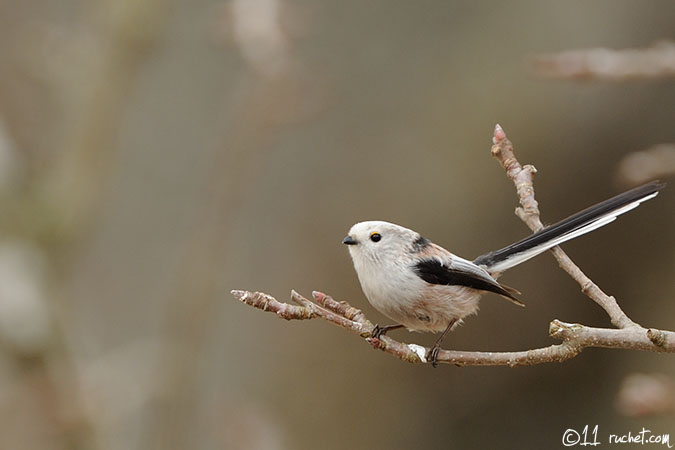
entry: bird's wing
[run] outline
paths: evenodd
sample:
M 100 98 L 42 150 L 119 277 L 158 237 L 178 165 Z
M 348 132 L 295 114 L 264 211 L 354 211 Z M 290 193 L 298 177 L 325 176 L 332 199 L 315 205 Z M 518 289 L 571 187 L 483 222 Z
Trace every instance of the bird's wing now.
M 501 284 L 491 277 L 487 271 L 467 260 L 448 253 L 448 257 L 427 257 L 423 258 L 416 263 L 413 268 L 417 275 L 425 281 L 431 284 L 454 286 L 462 286 L 469 287 L 474 289 L 496 293 L 521 306 L 524 306 L 516 296 L 519 292 L 507 286 Z

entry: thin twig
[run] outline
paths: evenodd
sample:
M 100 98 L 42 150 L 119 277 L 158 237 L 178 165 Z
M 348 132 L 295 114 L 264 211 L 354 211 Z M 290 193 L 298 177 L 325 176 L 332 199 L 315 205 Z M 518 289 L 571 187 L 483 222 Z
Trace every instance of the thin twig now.
M 494 132 L 492 154 L 506 170 L 507 175 L 513 182 L 516 188 L 520 204 L 516 211 L 517 216 L 534 232 L 538 231 L 544 227 L 540 219 L 540 215 L 533 188 L 534 176 L 536 170 L 532 165 L 521 166 L 514 154 L 512 143 L 506 136 L 501 126 L 497 124 Z M 558 262 L 559 266 L 566 272 L 580 285 L 582 292 L 594 301 L 606 311 L 610 318 L 612 324 L 620 328 L 639 325 L 632 321 L 619 307 L 614 297 L 607 295 L 575 265 L 560 247 L 555 247 L 551 251 Z
M 512 367 L 564 361 L 578 355 L 583 348 L 594 347 L 631 349 L 658 352 L 675 352 L 675 333 L 661 330 L 647 330 L 637 327 L 618 329 L 596 328 L 554 320 L 549 327 L 549 335 L 556 339 L 563 340 L 561 344 L 524 351 L 510 352 L 486 352 L 447 350 L 441 350 L 437 361 L 466 367 L 470 365 L 508 366 Z M 430 349 L 414 344 L 408 344 L 397 341 L 387 336 L 376 338 L 371 337 L 374 325 L 364 317 L 361 311 L 345 302 L 338 302 L 321 292 L 312 292 L 315 303 L 292 290 L 291 299 L 299 305 L 280 302 L 268 294 L 237 290 L 232 290 L 232 295 L 242 302 L 259 309 L 274 313 L 285 320 L 302 320 L 321 318 L 361 336 L 374 347 L 410 363 L 426 363 L 426 355 Z M 659 335 L 662 340 L 658 345 L 650 339 L 649 334 Z

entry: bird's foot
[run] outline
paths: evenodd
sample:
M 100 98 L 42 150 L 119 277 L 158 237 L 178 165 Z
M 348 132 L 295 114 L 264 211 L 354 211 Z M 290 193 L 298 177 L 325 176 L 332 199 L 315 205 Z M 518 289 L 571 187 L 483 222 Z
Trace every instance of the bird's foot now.
M 385 335 L 388 331 L 395 329 L 401 328 L 404 326 L 402 325 L 394 325 L 382 326 L 382 327 L 377 324 L 376 324 L 371 334 L 371 337 L 375 339 L 379 339 L 380 337 Z
M 371 334 L 371 337 L 375 339 L 379 339 L 381 335 L 385 335 L 388 330 L 388 327 L 384 326 L 385 327 L 380 327 L 379 324 L 376 324 Z
M 432 367 L 437 368 L 438 364 L 438 357 L 441 347 L 440 349 L 440 344 L 436 343 L 427 353 L 426 357 L 427 361 L 431 362 L 432 366 Z

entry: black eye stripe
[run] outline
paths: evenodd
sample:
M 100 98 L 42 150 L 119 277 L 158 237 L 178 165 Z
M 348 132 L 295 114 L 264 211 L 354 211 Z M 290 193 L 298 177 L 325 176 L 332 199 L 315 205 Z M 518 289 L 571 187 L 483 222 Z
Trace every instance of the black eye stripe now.
M 381 235 L 378 233 L 371 233 L 370 237 L 371 241 L 375 242 L 379 242 L 381 239 Z

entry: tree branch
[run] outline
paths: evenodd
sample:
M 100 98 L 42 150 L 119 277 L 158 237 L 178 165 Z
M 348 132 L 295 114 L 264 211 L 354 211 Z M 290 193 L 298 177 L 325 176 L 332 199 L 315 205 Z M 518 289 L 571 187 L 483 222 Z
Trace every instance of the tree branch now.
M 516 215 L 534 232 L 538 231 L 544 227 L 541 221 L 537 202 L 535 198 L 533 183 L 536 170 L 532 165 L 521 166 L 514 154 L 512 143 L 506 136 L 501 126 L 497 124 L 495 128 L 493 140 L 494 144 L 491 150 L 492 154 L 506 170 L 507 175 L 513 182 L 516 188 L 519 199 L 520 205 L 516 210 Z M 620 328 L 638 325 L 629 318 L 625 314 L 618 305 L 615 298 L 607 295 L 579 269 L 560 247 L 556 247 L 550 250 L 558 262 L 559 266 L 573 278 L 580 286 L 583 293 L 594 301 L 606 311 L 613 325 Z
M 675 77 L 675 44 L 671 41 L 663 41 L 646 48 L 638 49 L 613 50 L 604 48 L 597 48 L 565 51 L 558 53 L 538 56 L 533 59 L 534 68 L 538 74 L 549 77 L 567 79 L 621 81 L 640 79 L 663 79 Z
M 563 342 L 551 346 L 516 352 L 490 352 L 441 350 L 438 356 L 438 362 L 463 366 L 476 365 L 513 367 L 565 361 L 578 355 L 584 348 L 595 347 L 640 350 L 645 351 L 675 353 L 675 332 L 644 328 L 631 320 L 622 310 L 614 298 L 606 294 L 582 272 L 560 248 L 556 247 L 551 251 L 561 267 L 580 285 L 582 292 L 604 309 L 617 329 L 597 328 L 554 320 L 549 324 L 549 336 Z M 312 292 L 313 302 L 293 290 L 290 297 L 297 305 L 280 302 L 273 297 L 265 293 L 233 290 L 232 295 L 242 302 L 259 309 L 272 312 L 287 320 L 301 320 L 321 318 L 357 334 L 376 348 L 411 363 L 425 363 L 429 349 L 419 345 L 402 343 L 387 336 L 373 338 L 372 334 L 375 327 L 360 310 L 343 301 L 337 301 L 322 292 Z M 492 154 L 500 163 L 515 186 L 520 206 L 516 208 L 516 215 L 534 231 L 544 228 L 539 216 L 539 207 L 534 195 L 533 179 L 537 169 L 530 165 L 522 166 L 515 157 L 512 144 L 498 124 L 494 132 Z
M 441 350 L 437 361 L 462 366 L 476 365 L 505 366 L 511 367 L 564 361 L 576 356 L 586 347 L 620 348 L 659 352 L 675 352 L 675 333 L 667 331 L 634 327 L 619 329 L 596 328 L 554 320 L 549 327 L 549 335 L 556 339 L 563 340 L 561 344 L 524 351 L 510 352 L 486 352 Z M 339 302 L 321 292 L 313 292 L 314 303 L 293 290 L 290 297 L 298 306 L 280 302 L 273 297 L 263 293 L 237 290 L 232 290 L 232 295 L 242 302 L 259 309 L 274 313 L 287 320 L 301 320 L 321 318 L 361 336 L 374 347 L 408 362 L 415 363 L 427 363 L 425 356 L 429 349 L 415 344 L 406 344 L 385 336 L 378 338 L 371 337 L 375 325 L 368 321 L 360 310 L 343 301 Z

